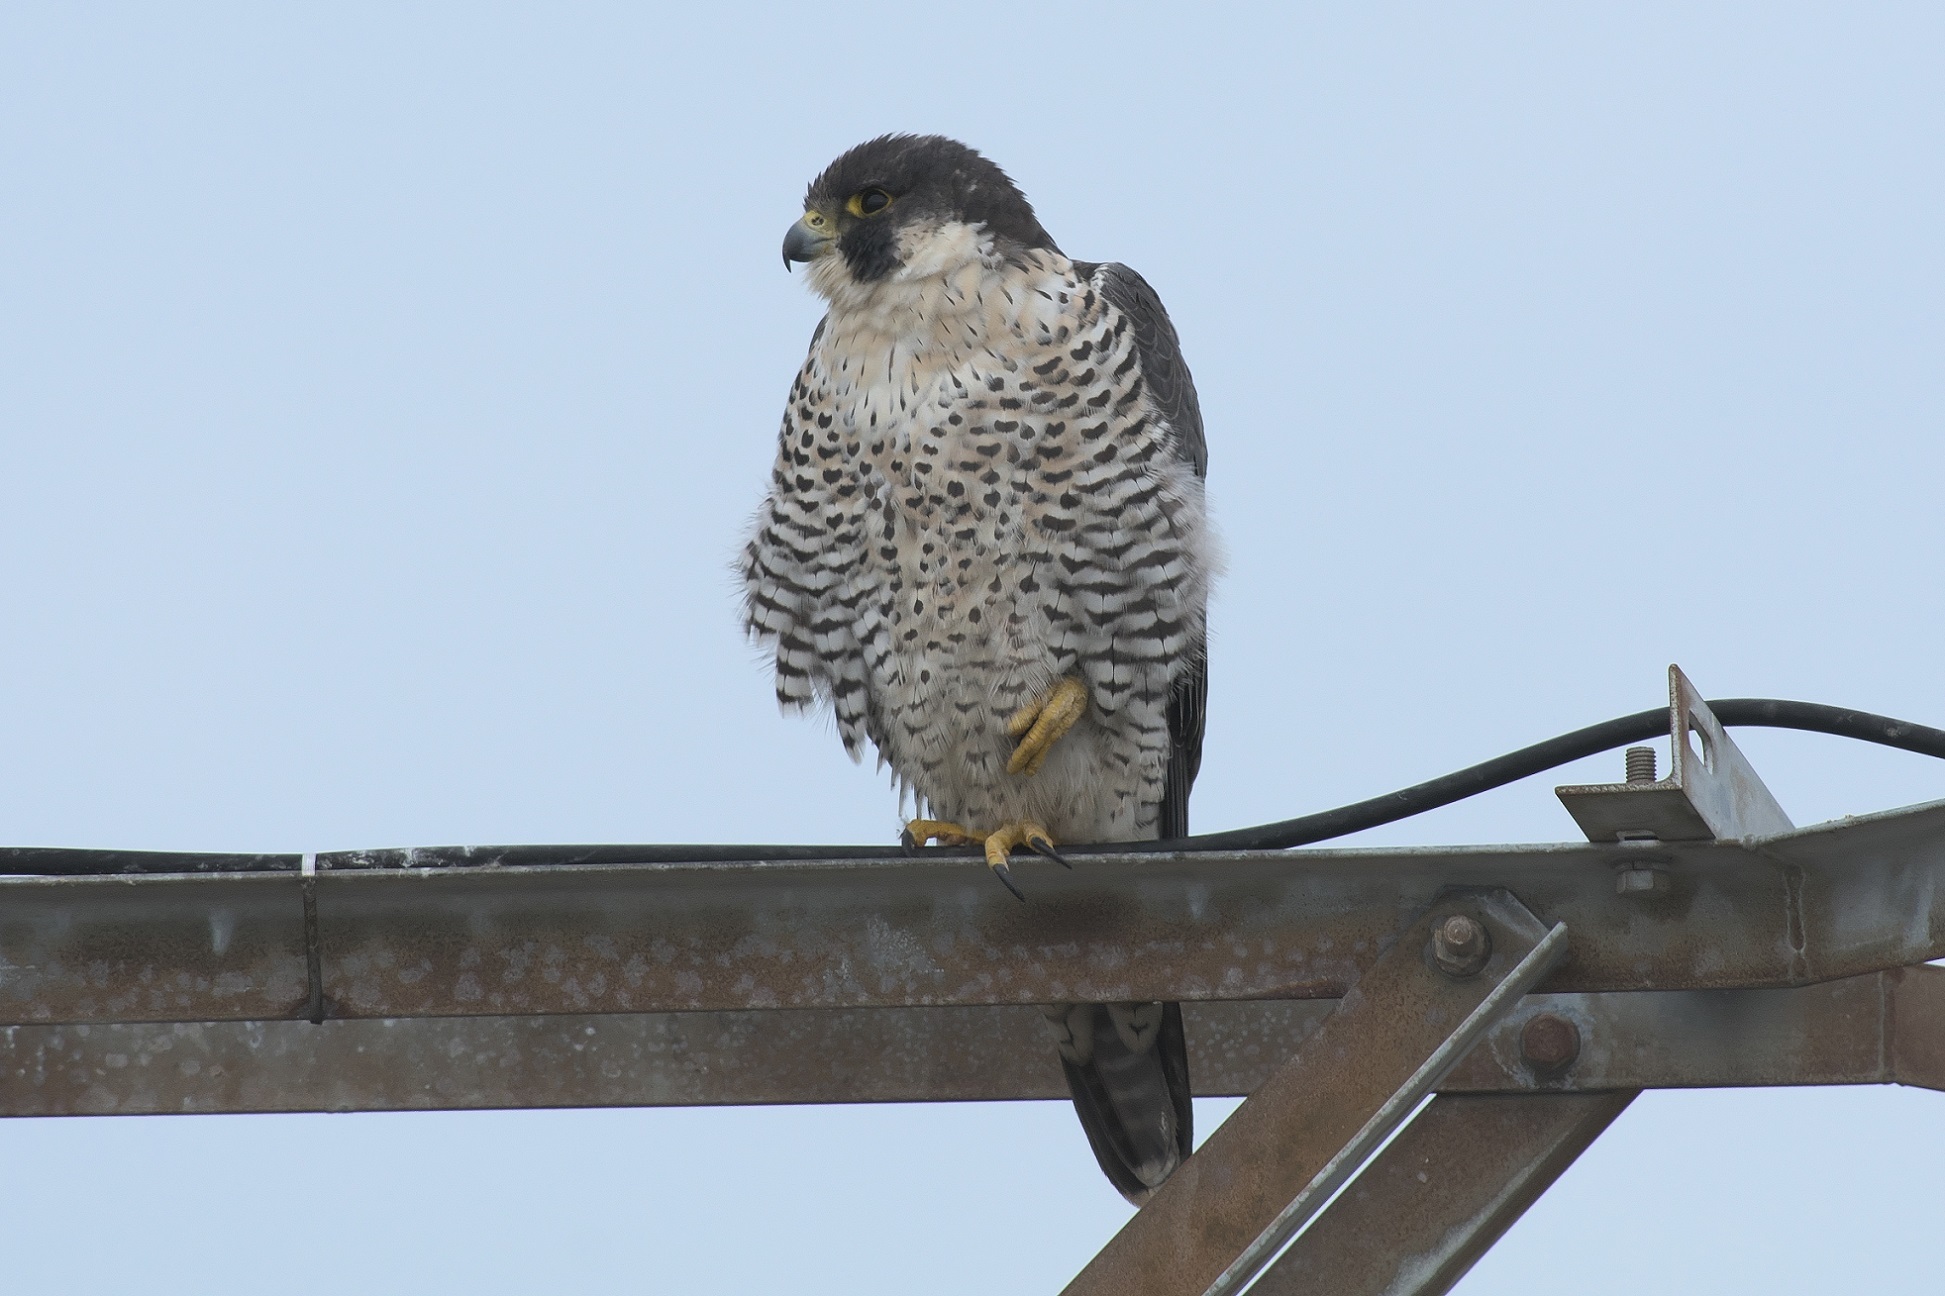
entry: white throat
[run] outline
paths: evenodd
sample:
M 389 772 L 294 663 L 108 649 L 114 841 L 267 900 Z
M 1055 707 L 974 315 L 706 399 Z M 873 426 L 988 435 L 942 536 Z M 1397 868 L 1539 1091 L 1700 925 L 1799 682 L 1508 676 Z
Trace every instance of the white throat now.
M 810 264 L 809 285 L 830 303 L 823 346 L 841 352 L 892 360 L 893 369 L 929 357 L 934 363 L 981 347 L 986 339 L 1010 335 L 1026 340 L 1050 331 L 1072 284 L 1072 265 L 1059 253 L 1035 250 L 1011 261 L 996 251 L 994 238 L 983 225 L 955 221 L 917 225 L 902 232 L 897 245 L 901 264 L 885 278 L 865 283 L 854 279 L 841 255 L 828 255 Z

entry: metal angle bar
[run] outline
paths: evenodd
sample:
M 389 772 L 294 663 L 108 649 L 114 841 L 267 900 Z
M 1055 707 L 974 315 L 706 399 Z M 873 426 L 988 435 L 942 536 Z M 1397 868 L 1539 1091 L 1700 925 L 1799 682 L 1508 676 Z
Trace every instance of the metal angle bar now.
M 878 1009 L 333 1021 L 316 1028 L 302 1021 L 0 1027 L 0 1115 L 24 1116 L 1030 1100 L 1066 1098 L 1067 1091 L 1035 1008 Z M 1554 1093 L 1649 1087 L 1715 1087 L 1905 1083 L 1945 1089 L 1945 967 L 1918 967 L 1795 989 L 1526 996 L 1437 1086 L 1442 1093 Z M 1329 999 L 1189 1004 L 1183 1014 L 1197 1096 L 1241 1096 L 1260 1088 L 1337 1004 Z M 1522 1041 L 1536 1017 L 1570 1022 L 1580 1038 L 1579 1056 L 1562 1069 L 1535 1070 Z
M 1418 1115 L 1250 1288 L 1250 1296 L 1294 1296 L 1327 1291 L 1335 1296 L 1436 1296 L 1449 1290 L 1637 1096 L 1636 1089 L 1604 1092 L 1515 1095 L 1441 1094 Z
M 1555 791 L 1591 841 L 1608 841 L 1644 835 L 1662 840 L 1732 840 L 1780 835 L 1795 827 L 1697 690 L 1677 666 L 1669 666 L 1671 768 L 1666 778 L 1619 784 L 1564 786 Z
M 1473 1046 L 1491 1023 L 1511 1006 L 1564 950 L 1566 928 L 1558 923 L 1502 982 L 1498 984 L 1353 1137 L 1205 1291 L 1204 1296 L 1225 1296 L 1241 1290 L 1273 1255 L 1327 1203 L 1330 1198 L 1390 1135 L 1431 1090 L 1436 1080 Z
M 1340 997 L 1424 907 L 1449 888 L 1512 890 L 1541 916 L 1575 931 L 1574 954 L 1548 979 L 1547 991 L 1719 989 L 1803 984 L 1945 957 L 1945 803 L 1747 842 L 1520 846 L 1446 849 L 1077 856 L 1072 874 L 1036 858 L 1015 866 L 1031 903 L 1014 902 L 978 860 L 949 856 L 887 860 L 316 871 L 310 930 L 298 872 L 0 878 L 0 1023 L 212 1022 L 308 1017 L 369 1018 L 910 1007 L 1130 1001 Z M 1616 894 L 1616 876 L 1648 868 L 1668 884 L 1644 895 Z
M 1509 894 L 1494 892 L 1449 896 L 1409 926 L 1287 1062 L 1223 1124 L 1066 1288 L 1066 1296 L 1102 1296 L 1138 1291 L 1159 1296 L 1217 1296 L 1237 1290 L 1396 1125 L 1503 1010 L 1540 979 L 1565 950 L 1565 928 L 1547 929 Z M 1452 972 L 1437 970 L 1432 933 L 1450 923 L 1473 924 L 1487 939 L 1467 942 L 1474 953 L 1490 957 Z
M 1922 966 L 1887 975 L 1893 979 L 1886 1000 L 1887 1041 L 1884 1055 L 1889 1061 L 1890 1079 L 1905 1085 L 1945 1091 L 1945 966 Z

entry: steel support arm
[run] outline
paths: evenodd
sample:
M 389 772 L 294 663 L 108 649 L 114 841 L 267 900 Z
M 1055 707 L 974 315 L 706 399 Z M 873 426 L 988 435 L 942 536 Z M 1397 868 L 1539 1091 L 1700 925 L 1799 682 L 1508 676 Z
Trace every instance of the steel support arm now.
M 1251 1296 L 1298 1296 L 1311 1292 L 1338 1296 L 1439 1296 L 1449 1290 L 1636 1097 L 1636 1089 L 1603 1092 L 1512 1095 L 1441 1094 L 1415 1118 L 1318 1221 L 1305 1231 L 1250 1290 Z
M 1417 1105 L 1458 1058 L 1565 953 L 1565 927 L 1546 928 L 1509 894 L 1450 895 L 1411 923 L 1337 1007 L 1286 1061 L 1165 1184 L 1068 1286 L 1065 1296 L 1222 1296 L 1239 1291 Z

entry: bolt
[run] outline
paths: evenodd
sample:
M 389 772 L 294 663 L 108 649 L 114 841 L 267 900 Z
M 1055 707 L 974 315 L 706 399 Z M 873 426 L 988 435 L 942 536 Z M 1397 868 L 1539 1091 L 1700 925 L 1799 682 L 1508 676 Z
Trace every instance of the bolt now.
M 1665 869 L 1649 866 L 1621 868 L 1616 874 L 1616 894 L 1637 896 L 1662 894 L 1669 891 L 1671 884 L 1668 874 Z
M 1541 1013 L 1530 1019 L 1521 1032 L 1521 1052 L 1529 1067 L 1539 1073 L 1556 1074 L 1565 1070 L 1577 1060 L 1581 1047 L 1579 1028 L 1571 1021 L 1554 1013 Z
M 1633 746 L 1625 751 L 1626 784 L 1651 784 L 1657 781 L 1656 770 L 1656 753 L 1654 748 L 1646 746 Z
M 1465 915 L 1452 915 L 1436 924 L 1433 931 L 1432 950 L 1435 962 L 1448 975 L 1459 978 L 1473 976 L 1483 969 L 1491 953 L 1491 942 L 1488 932 L 1476 919 Z

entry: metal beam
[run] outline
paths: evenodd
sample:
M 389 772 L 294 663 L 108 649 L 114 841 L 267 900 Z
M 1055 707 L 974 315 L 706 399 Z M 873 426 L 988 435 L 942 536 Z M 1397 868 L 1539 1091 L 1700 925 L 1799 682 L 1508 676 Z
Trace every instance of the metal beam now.
M 1545 928 L 1509 894 L 1451 895 L 1413 922 L 1336 1009 L 1167 1182 L 1066 1288 L 1066 1296 L 1104 1296 L 1138 1291 L 1151 1296 L 1222 1296 L 1239 1291 L 1417 1105 L 1458 1058 L 1565 953 L 1565 927 Z
M 1925 965 L 1890 974 L 1890 992 L 1884 996 L 1884 1055 L 1891 1078 L 1902 1084 L 1945 1092 L 1945 967 Z
M 945 1008 L 332 1021 L 318 1027 L 299 1021 L 0 1027 L 0 1115 L 22 1116 L 1028 1100 L 1067 1097 L 1037 1009 Z M 1900 1083 L 1945 1089 L 1945 967 L 1919 967 L 1790 990 L 1528 995 L 1437 1086 L 1444 1093 L 1576 1092 L 1646 1087 L 1722 1087 Z M 1197 1096 L 1242 1096 L 1260 1087 L 1337 1004 L 1333 999 L 1191 1004 L 1184 1011 Z M 1572 1022 L 1581 1040 L 1578 1059 L 1557 1071 L 1535 1071 L 1521 1046 L 1530 1022 L 1543 1015 Z
M 0 1028 L 0 1113 L 19 1115 L 653 1105 L 962 1101 L 1060 1098 L 1066 1094 L 1035 1010 L 995 1008 L 608 1015 L 309 1023 L 285 1022 Z M 1530 996 L 1441 1083 L 1447 1092 L 1885 1083 L 1944 1085 L 1945 1069 L 1920 1061 L 1945 1038 L 1945 968 L 1922 967 L 1793 990 Z M 1200 1096 L 1237 1096 L 1258 1087 L 1333 1007 L 1335 1000 L 1192 1004 L 1185 1011 L 1195 1088 Z M 1521 1057 L 1526 1023 L 1545 1013 L 1573 1022 L 1584 1041 L 1580 1060 L 1562 1075 L 1536 1075 Z
M 1334 1296 L 1439 1296 L 1450 1289 L 1637 1095 L 1634 1090 L 1616 1092 L 1527 1095 L 1440 1095 L 1398 1135 L 1332 1206 L 1250 1287 L 1250 1296 L 1298 1296 L 1303 1293 L 1330 1293 Z
M 1072 874 L 1037 859 L 1015 865 L 1031 902 L 1014 902 L 977 860 L 954 854 L 903 860 L 318 869 L 314 890 L 321 1007 L 335 1018 L 1038 1004 L 1043 1002 L 1341 997 L 1426 905 L 1451 888 L 1512 890 L 1539 916 L 1575 930 L 1575 950 L 1544 988 L 1561 992 L 1797 985 L 1945 957 L 1945 802 L 1744 843 L 1591 844 L 1453 849 L 1079 856 Z M 0 1024 L 299 1019 L 312 1011 L 303 880 L 296 869 L 244 873 L 0 878 Z M 1648 870 L 1667 884 L 1649 892 L 1617 894 L 1616 876 Z

